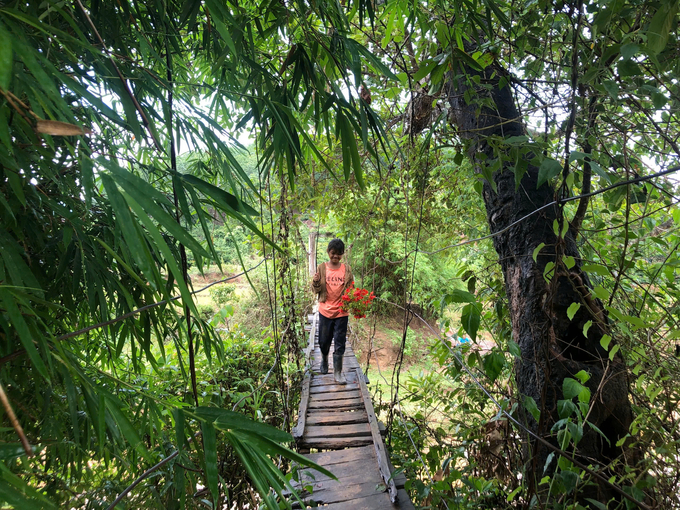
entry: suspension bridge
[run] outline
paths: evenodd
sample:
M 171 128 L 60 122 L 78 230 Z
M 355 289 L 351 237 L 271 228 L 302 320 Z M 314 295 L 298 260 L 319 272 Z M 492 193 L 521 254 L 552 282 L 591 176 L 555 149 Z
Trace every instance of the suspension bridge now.
M 305 503 L 320 505 L 329 510 L 362 510 L 415 509 L 404 487 L 406 479 L 401 473 L 395 475 L 382 434 L 381 425 L 377 420 L 367 387 L 367 380 L 348 341 L 343 361 L 347 385 L 336 384 L 333 377 L 332 357 L 329 357 L 329 374 L 320 375 L 321 352 L 318 343 L 318 312 L 308 317 L 309 340 L 305 355 L 306 359 L 306 371 L 303 381 L 297 424 L 293 431 L 298 450 L 308 458 L 334 474 L 337 481 L 312 469 L 301 469 L 296 487 Z

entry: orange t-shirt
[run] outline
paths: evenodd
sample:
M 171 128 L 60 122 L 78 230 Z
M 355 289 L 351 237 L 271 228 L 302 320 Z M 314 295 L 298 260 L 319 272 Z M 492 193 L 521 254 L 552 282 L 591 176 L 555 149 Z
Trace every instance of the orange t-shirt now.
M 342 290 L 344 286 L 345 274 L 345 265 L 341 264 L 340 268 L 336 269 L 332 269 L 326 263 L 326 285 L 327 297 L 325 302 L 319 303 L 319 312 L 327 318 L 331 319 L 348 316 L 348 313 L 341 310 L 341 302 Z

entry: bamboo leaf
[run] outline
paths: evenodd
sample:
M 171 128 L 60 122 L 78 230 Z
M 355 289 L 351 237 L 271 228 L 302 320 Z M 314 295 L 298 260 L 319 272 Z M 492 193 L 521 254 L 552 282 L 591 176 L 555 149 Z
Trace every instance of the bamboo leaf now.
M 201 191 L 208 196 L 230 209 L 250 216 L 259 216 L 259 212 L 252 207 L 242 201 L 237 197 L 191 174 L 182 174 L 181 178 Z
M 197 407 L 188 411 L 199 419 L 213 423 L 215 427 L 221 430 L 240 430 L 251 431 L 262 436 L 278 442 L 288 442 L 292 441 L 292 435 L 266 424 L 254 421 L 239 413 L 220 408 L 206 407 Z
M 140 220 L 153 240 L 157 248 L 162 254 L 179 287 L 182 298 L 184 304 L 190 307 L 193 314 L 198 315 L 197 309 L 189 291 L 182 272 L 177 264 L 174 256 L 156 226 L 144 212 L 141 206 L 131 197 L 127 196 L 127 201 L 132 209 Z
M 201 424 L 203 439 L 205 459 L 206 473 L 207 484 L 213 497 L 214 504 L 218 506 L 219 498 L 218 474 L 217 461 L 217 455 L 216 432 L 215 428 L 211 422 L 204 421 Z
M 13 69 L 13 60 L 12 37 L 1 25 L 0 27 L 0 89 L 8 90 L 10 85 Z
M 41 376 L 49 382 L 50 378 L 48 371 L 36 347 L 28 325 L 25 320 L 17 304 L 16 299 L 12 292 L 5 287 L 0 287 L 0 300 L 3 304 L 9 318 L 10 323 L 13 327 L 16 334 L 18 336 L 32 363 Z M 6 330 L 6 334 L 11 337 L 13 332 Z

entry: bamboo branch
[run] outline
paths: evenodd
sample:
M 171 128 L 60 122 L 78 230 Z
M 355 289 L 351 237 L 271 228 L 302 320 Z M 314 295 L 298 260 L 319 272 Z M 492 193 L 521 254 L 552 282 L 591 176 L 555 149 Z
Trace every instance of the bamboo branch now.
M 1 383 L 0 384 L 0 399 L 13 427 L 20 439 L 22 445 L 28 457 L 33 457 L 34 453 L 12 408 Z

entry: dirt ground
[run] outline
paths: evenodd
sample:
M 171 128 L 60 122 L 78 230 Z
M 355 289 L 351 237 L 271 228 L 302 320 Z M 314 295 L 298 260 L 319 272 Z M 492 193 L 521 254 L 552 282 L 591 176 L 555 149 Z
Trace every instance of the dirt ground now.
M 380 318 L 377 322 L 374 335 L 372 330 L 373 318 L 368 318 L 353 322 L 352 327 L 356 335 L 350 337 L 356 352 L 359 354 L 359 361 L 362 366 L 366 364 L 369 353 L 369 347 L 371 336 L 373 336 L 373 344 L 371 364 L 378 363 L 381 370 L 393 368 L 397 360 L 403 329 L 403 317 Z M 409 366 L 413 364 L 416 358 L 423 358 L 417 355 L 425 354 L 429 345 L 437 340 L 436 336 L 428 327 L 418 320 L 413 320 L 409 327 L 416 335 L 415 341 L 420 345 L 413 349 L 412 357 L 404 359 L 404 365 Z M 437 330 L 436 324 L 431 324 L 432 328 Z

